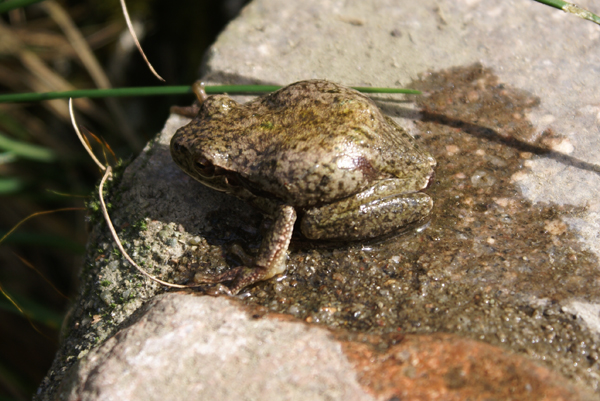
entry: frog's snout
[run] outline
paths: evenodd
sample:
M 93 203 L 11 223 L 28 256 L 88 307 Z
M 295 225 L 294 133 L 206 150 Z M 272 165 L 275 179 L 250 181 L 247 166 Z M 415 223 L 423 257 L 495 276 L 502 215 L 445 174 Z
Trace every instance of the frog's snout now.
M 170 145 L 170 150 L 173 161 L 183 170 L 189 174 L 189 173 L 194 167 L 191 163 L 194 159 L 191 154 L 190 149 L 186 141 L 181 139 L 185 137 L 185 133 L 183 134 L 178 130 L 175 135 L 172 137 Z
M 171 153 L 172 155 L 179 154 L 186 152 L 187 152 L 187 148 L 180 143 L 177 139 L 177 133 L 172 139 L 170 146 Z

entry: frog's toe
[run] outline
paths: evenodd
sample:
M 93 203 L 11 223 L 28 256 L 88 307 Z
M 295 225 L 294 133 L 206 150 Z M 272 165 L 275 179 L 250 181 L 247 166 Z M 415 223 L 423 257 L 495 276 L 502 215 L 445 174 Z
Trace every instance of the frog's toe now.
M 224 294 L 231 296 L 233 295 L 230 290 L 227 286 L 221 283 L 220 283 L 208 288 L 205 292 L 205 294 L 211 296 L 216 296 Z
M 255 258 L 248 254 L 239 243 L 235 243 L 233 244 L 232 244 L 229 250 L 232 254 L 236 256 L 242 263 L 243 264 L 247 266 L 251 266 L 254 265 Z
M 198 273 L 194 275 L 194 282 L 200 284 L 216 284 L 221 283 L 227 281 L 231 281 L 235 279 L 243 268 L 243 266 L 239 266 L 241 267 L 236 267 L 228 270 L 220 274 L 213 275 L 209 275 Z
M 265 279 L 267 275 L 267 269 L 260 267 L 255 267 L 251 268 L 243 267 L 238 273 L 235 279 L 234 279 L 230 288 L 231 293 L 235 295 L 244 288 L 252 284 Z
M 191 106 L 171 106 L 170 111 L 171 114 L 177 114 L 186 117 L 190 118 L 194 118 L 197 115 L 199 111 L 199 107 L 195 104 Z
M 250 268 L 245 266 L 240 266 L 231 269 L 223 273 L 215 275 L 207 275 L 199 273 L 194 276 L 194 282 L 200 284 L 220 284 L 224 282 L 230 281 L 233 283 L 228 287 L 221 285 L 215 289 L 217 293 L 226 293 L 229 295 L 235 295 L 244 288 L 254 283 L 265 279 L 267 275 L 267 271 L 265 268 L 259 267 Z

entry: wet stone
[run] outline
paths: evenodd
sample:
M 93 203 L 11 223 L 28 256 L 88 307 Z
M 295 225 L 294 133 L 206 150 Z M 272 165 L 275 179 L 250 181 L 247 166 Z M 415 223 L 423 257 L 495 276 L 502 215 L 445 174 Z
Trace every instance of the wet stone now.
M 357 341 L 342 341 L 342 346 L 359 373 L 360 381 L 381 399 L 392 400 L 398 399 L 419 400 L 502 400 L 506 399 L 523 400 L 592 400 L 594 396 L 580 392 L 571 386 L 564 378 L 533 363 L 529 359 L 509 353 L 499 348 L 484 343 L 446 334 L 439 333 L 428 335 L 407 335 L 401 338 L 390 334 L 388 342 L 394 343 L 385 349 L 372 344 L 375 336 Z
M 525 114 L 540 103 L 538 99 L 521 90 L 502 84 L 489 69 L 474 65 L 425 75 L 408 86 L 422 90 L 426 94 L 417 100 L 423 117 L 416 121 L 419 142 L 438 162 L 434 181 L 426 191 L 435 201 L 431 219 L 426 227 L 373 244 L 337 244 L 325 248 L 293 240 L 285 276 L 249 287 L 239 297 L 249 304 L 262 305 L 275 312 L 288 313 L 309 322 L 375 334 L 394 332 L 417 333 L 452 332 L 528 355 L 572 378 L 578 378 L 597 390 L 600 371 L 597 354 L 598 339 L 561 310 L 561 301 L 575 297 L 593 302 L 600 298 L 597 257 L 582 248 L 575 235 L 562 221 L 562 217 L 575 217 L 583 210 L 568 205 L 532 204 L 521 196 L 514 183 L 515 177 L 527 170 L 527 160 L 538 157 L 554 157 L 546 136 L 558 133 L 535 133 Z M 218 215 L 229 215 L 225 222 L 212 221 L 210 236 L 217 238 L 245 238 L 250 249 L 261 243 L 259 234 L 252 236 L 223 209 Z M 459 383 L 460 374 L 449 375 L 452 383 Z M 394 112 L 394 105 L 385 104 L 385 110 Z M 232 264 L 241 263 L 230 258 Z

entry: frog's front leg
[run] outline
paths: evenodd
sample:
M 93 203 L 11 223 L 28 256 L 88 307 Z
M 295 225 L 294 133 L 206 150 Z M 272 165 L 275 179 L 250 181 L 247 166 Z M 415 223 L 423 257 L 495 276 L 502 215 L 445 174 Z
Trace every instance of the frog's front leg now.
M 302 218 L 300 226 L 302 234 L 310 239 L 335 240 L 354 240 L 374 238 L 390 234 L 419 221 L 428 216 L 433 206 L 433 200 L 426 194 L 418 191 L 405 193 L 406 189 L 412 185 L 411 181 L 395 178 L 380 181 L 371 187 L 358 194 L 327 205 L 307 209 Z
M 213 276 L 195 275 L 195 282 L 214 284 L 228 281 L 232 281 L 228 291 L 232 294 L 236 294 L 243 288 L 256 282 L 266 280 L 284 272 L 286 268 L 286 264 L 287 252 L 291 238 L 296 217 L 295 209 L 292 206 L 282 205 L 277 207 L 277 209 L 274 214 L 274 221 L 268 232 L 264 237 L 258 255 L 254 261 L 253 266 L 242 266 L 234 268 L 222 274 Z

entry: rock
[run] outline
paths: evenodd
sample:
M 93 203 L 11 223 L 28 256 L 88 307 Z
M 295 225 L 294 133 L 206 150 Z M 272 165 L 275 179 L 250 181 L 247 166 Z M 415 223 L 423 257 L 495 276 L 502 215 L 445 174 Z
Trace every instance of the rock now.
M 227 27 L 210 50 L 203 73 L 207 83 L 264 83 L 285 85 L 301 79 L 322 78 L 353 86 L 415 86 L 427 92 L 421 97 L 373 96 L 384 112 L 403 124 L 438 161 L 436 179 L 426 191 L 435 199 L 433 217 L 428 227 L 378 243 L 345 244 L 325 249 L 293 243 L 286 275 L 248 288 L 236 300 L 163 294 L 165 288 L 140 276 L 122 258 L 102 224 L 96 219 L 83 269 L 81 294 L 66 324 L 66 336 L 52 368 L 39 389 L 38 400 L 54 400 L 60 384 L 62 397 L 108 397 L 115 382 L 123 383 L 127 397 L 172 398 L 180 389 L 215 392 L 207 398 L 251 398 L 261 392 L 276 398 L 308 398 L 443 399 L 591 399 L 587 391 L 600 391 L 598 308 L 600 297 L 598 269 L 600 218 L 600 138 L 597 133 L 600 98 L 597 70 L 598 27 L 532 1 L 458 2 L 377 0 L 365 2 L 255 0 Z M 147 270 L 165 280 L 184 283 L 199 269 L 222 271 L 229 266 L 228 245 L 239 240 L 249 249 L 259 246 L 261 215 L 242 202 L 203 187 L 180 172 L 169 157 L 168 142 L 175 129 L 188 120 L 171 115 L 164 130 L 114 182 L 109 197 L 126 247 Z M 190 302 L 201 319 L 179 320 L 184 310 L 169 305 Z M 279 315 L 254 319 L 237 302 Z M 161 361 L 157 370 L 135 364 Z M 245 387 L 242 395 L 232 383 Z M 139 343 L 125 345 L 131 336 Z M 281 319 L 285 313 L 299 320 Z
M 487 400 L 492 399 L 563 400 L 577 401 L 591 398 L 581 394 L 562 377 L 521 357 L 481 342 L 461 338 L 450 334 L 367 336 L 339 330 L 333 331 L 276 314 L 265 314 L 265 310 L 245 307 L 234 299 L 195 296 L 191 294 L 176 293 L 159 295 L 145 305 L 125 327 L 73 366 L 61 386 L 58 396 L 59 400 L 188 400 L 192 399 L 235 400 L 243 399 L 256 400 L 386 400 L 393 399 L 412 400 Z

